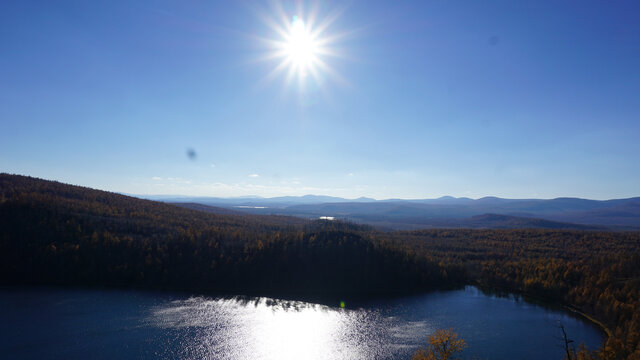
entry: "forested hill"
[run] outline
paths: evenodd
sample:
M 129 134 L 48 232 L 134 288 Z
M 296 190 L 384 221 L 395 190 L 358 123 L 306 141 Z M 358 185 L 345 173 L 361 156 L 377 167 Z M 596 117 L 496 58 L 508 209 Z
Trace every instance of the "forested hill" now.
M 170 289 L 311 299 L 320 298 L 326 301 L 431 289 L 467 284 L 525 294 L 554 303 L 568 305 L 602 322 L 611 332 L 605 346 L 599 353 L 580 358 L 640 360 L 640 233 L 527 229 L 492 230 L 439 229 L 398 232 L 381 232 L 362 226 L 330 221 L 309 221 L 291 217 L 224 214 L 205 212 L 101 191 L 22 176 L 0 174 L 0 284 L 52 284 Z
M 182 207 L 28 177 L 2 174 L 0 180 L 0 283 L 31 283 L 101 285 L 191 290 L 299 297 L 323 296 L 333 298 L 431 288 L 445 285 L 460 271 L 407 256 L 404 252 L 383 244 L 376 244 L 365 237 L 367 227 L 334 222 L 312 221 L 286 216 L 223 215 L 187 209 Z
M 0 203 L 5 205 L 18 204 L 49 208 L 62 212 L 105 220 L 126 219 L 131 222 L 153 223 L 153 227 L 190 226 L 209 226 L 240 227 L 249 223 L 260 228 L 267 228 L 305 225 L 308 221 L 294 217 L 283 216 L 234 214 L 230 211 L 224 216 L 218 216 L 160 202 L 152 201 L 84 187 L 76 186 L 19 175 L 0 174 Z

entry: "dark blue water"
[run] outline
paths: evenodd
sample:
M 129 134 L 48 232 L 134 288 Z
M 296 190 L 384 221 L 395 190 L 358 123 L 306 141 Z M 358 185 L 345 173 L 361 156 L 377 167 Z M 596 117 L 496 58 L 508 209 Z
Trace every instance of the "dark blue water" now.
M 301 302 L 280 301 L 268 298 L 230 299 L 135 291 L 101 290 L 75 290 L 51 288 L 0 288 L 0 353 L 2 358 L 13 359 L 153 359 L 380 359 L 391 358 L 406 359 L 421 345 L 425 344 L 427 336 L 439 328 L 454 328 L 469 345 L 464 354 L 464 358 L 495 359 L 563 359 L 558 322 L 564 325 L 570 337 L 578 343 L 583 341 L 591 348 L 599 347 L 604 336 L 597 328 L 569 313 L 529 303 L 515 297 L 498 297 L 484 294 L 475 288 L 468 287 L 463 290 L 440 292 L 397 299 L 346 305 L 345 309 Z

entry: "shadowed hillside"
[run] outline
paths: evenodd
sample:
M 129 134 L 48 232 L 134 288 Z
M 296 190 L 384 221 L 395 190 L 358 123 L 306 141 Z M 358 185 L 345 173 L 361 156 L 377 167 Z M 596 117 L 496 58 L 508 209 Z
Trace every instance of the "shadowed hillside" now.
M 418 259 L 383 244 L 376 244 L 362 235 L 365 227 L 324 221 L 312 222 L 294 217 L 217 214 L 80 187 L 27 177 L 2 174 L 0 178 L 0 235 L 1 256 L 0 279 L 3 283 L 42 283 L 98 285 L 194 290 L 287 296 L 324 296 L 328 298 L 363 295 L 373 293 L 403 292 L 446 285 L 441 276 L 445 268 L 423 259 Z M 453 275 L 456 269 L 447 269 Z

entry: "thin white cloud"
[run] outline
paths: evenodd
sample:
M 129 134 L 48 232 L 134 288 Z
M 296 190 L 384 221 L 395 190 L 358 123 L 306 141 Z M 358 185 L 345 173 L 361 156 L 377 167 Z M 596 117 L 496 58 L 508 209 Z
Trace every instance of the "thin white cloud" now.
M 316 186 L 309 184 L 298 177 L 287 178 L 276 181 L 268 181 L 269 177 L 265 178 L 258 174 L 248 174 L 249 180 L 236 182 L 202 181 L 179 177 L 164 177 L 154 176 L 137 191 L 130 191 L 134 193 L 152 193 L 156 195 L 212 196 L 228 197 L 254 195 L 266 197 L 283 196 L 298 196 L 310 194 L 320 194 L 334 196 L 348 197 L 355 192 L 359 194 L 364 193 L 372 197 L 366 186 L 362 185 L 346 188 L 335 188 L 323 186 Z
M 354 175 L 354 173 L 348 173 L 348 176 L 353 177 Z
M 210 166 L 211 168 L 215 168 L 217 166 L 213 163 L 211 163 Z
M 192 181 L 188 179 L 186 179 L 179 177 L 168 177 L 165 179 L 159 178 L 158 176 L 158 179 L 153 179 L 157 181 L 160 180 L 165 180 L 166 183 L 174 185 L 177 184 L 192 184 Z
M 267 185 L 243 183 L 230 183 L 216 182 L 212 183 L 202 182 L 192 182 L 188 180 L 182 181 L 171 181 L 164 183 L 155 183 L 155 194 L 169 194 L 173 195 L 178 194 L 188 196 L 238 196 L 255 195 L 268 197 L 289 195 L 296 196 L 311 194 L 326 194 L 338 196 L 344 196 L 347 189 L 292 185 Z

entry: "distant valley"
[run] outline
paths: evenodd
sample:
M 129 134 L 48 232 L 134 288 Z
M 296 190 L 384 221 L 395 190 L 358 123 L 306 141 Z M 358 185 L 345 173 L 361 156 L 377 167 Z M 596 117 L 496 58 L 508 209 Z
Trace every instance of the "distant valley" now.
M 592 200 L 577 198 L 535 199 L 508 199 L 493 197 L 486 197 L 478 199 L 456 198 L 447 196 L 435 199 L 411 200 L 394 199 L 382 200 L 363 198 L 353 200 L 336 197 L 307 195 L 298 197 L 293 196 L 269 198 L 252 197 L 230 198 L 167 196 L 146 196 L 145 198 L 167 202 L 189 208 L 222 214 L 229 213 L 274 214 L 313 218 L 327 216 L 358 223 L 368 224 L 382 229 L 397 230 L 411 230 L 425 228 L 476 228 L 499 229 L 534 228 L 596 230 L 640 230 L 640 197 L 609 200 Z

